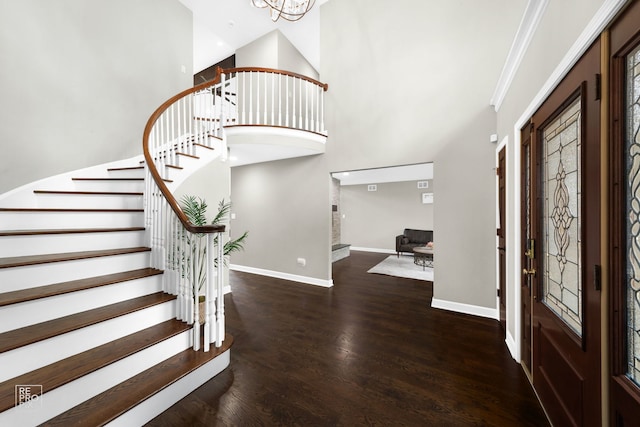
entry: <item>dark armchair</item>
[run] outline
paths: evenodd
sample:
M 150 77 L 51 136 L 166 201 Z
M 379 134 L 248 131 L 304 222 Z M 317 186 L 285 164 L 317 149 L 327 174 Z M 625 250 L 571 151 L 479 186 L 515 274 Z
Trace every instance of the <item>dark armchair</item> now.
M 398 258 L 402 251 L 403 252 L 413 253 L 413 248 L 419 246 L 426 246 L 427 243 L 433 241 L 433 230 L 425 230 L 405 229 L 402 235 L 396 236 L 396 250 Z

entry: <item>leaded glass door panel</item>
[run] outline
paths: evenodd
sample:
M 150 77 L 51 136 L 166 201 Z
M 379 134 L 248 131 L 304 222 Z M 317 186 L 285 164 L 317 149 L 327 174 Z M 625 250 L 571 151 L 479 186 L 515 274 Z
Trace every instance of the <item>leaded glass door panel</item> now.
M 523 212 L 530 218 L 523 218 L 532 239 L 528 246 L 528 265 L 523 272 L 523 280 L 530 280 L 534 300 L 532 304 L 532 374 L 534 386 L 554 425 L 600 425 L 602 420 L 601 410 L 600 319 L 600 293 L 598 282 L 600 263 L 600 104 L 596 81 L 600 68 L 600 42 L 596 41 L 533 116 L 530 149 L 522 152 L 533 160 L 528 185 L 530 201 L 526 202 L 527 193 L 523 197 Z
M 640 2 L 636 2 L 624 12 L 612 28 L 612 58 L 611 62 L 612 112 L 612 171 L 611 190 L 613 203 L 611 214 L 610 228 L 612 253 L 611 284 L 612 357 L 611 398 L 611 425 L 621 426 L 638 425 L 640 418 Z

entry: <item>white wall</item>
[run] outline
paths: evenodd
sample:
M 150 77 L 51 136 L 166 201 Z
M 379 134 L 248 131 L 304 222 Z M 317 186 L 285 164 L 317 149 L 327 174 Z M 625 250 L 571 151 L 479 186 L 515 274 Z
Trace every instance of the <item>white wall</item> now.
M 168 98 L 192 84 L 192 13 L 176 0 L 114 0 L 108 1 L 86 0 L 20 0 L 0 2 L 0 54 L 3 64 L 0 68 L 0 138 L 2 149 L 0 160 L 0 193 L 45 177 L 89 166 L 132 157 L 142 152 L 141 141 L 146 121 L 153 111 Z

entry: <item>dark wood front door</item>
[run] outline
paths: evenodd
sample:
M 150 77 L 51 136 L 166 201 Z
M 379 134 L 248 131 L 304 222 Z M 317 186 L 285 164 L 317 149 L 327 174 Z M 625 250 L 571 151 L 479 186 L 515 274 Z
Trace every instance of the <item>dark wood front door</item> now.
M 499 281 L 499 300 L 500 322 L 506 332 L 506 303 L 507 299 L 506 280 L 506 145 L 498 152 L 498 205 L 499 227 L 497 231 L 498 241 Z
M 619 427 L 626 426 L 636 426 L 640 424 L 640 2 L 636 1 L 616 20 L 611 29 L 611 70 L 610 74 L 611 102 L 611 198 L 610 231 L 611 241 L 611 311 L 611 374 L 610 385 L 611 425 Z
M 532 290 L 533 345 L 532 370 L 533 384 L 553 424 L 560 426 L 585 426 L 601 424 L 601 297 L 598 283 L 600 263 L 600 107 L 598 88 L 600 68 L 600 42 L 596 41 L 532 117 L 530 155 L 535 166 L 531 168 L 530 190 L 532 195 L 529 222 L 531 229 L 529 268 L 525 275 L 531 280 Z

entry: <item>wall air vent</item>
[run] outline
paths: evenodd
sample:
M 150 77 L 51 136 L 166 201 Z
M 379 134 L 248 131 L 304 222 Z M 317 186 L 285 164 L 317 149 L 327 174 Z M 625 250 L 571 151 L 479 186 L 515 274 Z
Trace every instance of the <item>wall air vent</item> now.
M 373 191 L 377 191 L 377 185 L 368 185 L 368 191 L 372 192 Z

